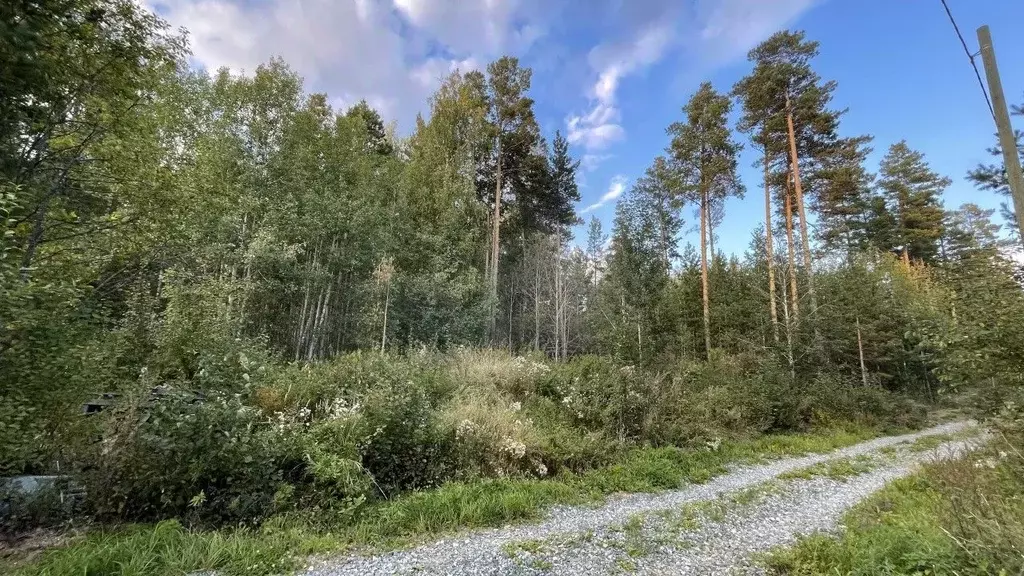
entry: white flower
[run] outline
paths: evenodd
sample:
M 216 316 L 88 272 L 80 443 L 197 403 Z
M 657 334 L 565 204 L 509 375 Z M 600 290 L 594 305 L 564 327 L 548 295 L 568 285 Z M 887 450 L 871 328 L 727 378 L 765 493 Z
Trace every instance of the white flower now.
M 519 412 L 522 408 L 521 402 L 516 401 L 512 403 L 511 407 L 511 411 L 515 412 Z
M 456 438 L 459 439 L 468 436 L 472 434 L 476 427 L 472 420 L 464 419 L 459 422 L 456 428 Z
M 501 446 L 500 451 L 509 455 L 515 459 L 519 459 L 525 456 L 526 450 L 525 444 L 507 436 L 503 441 Z
M 536 466 L 536 470 L 538 474 L 538 475 L 543 476 L 547 475 L 548 471 L 547 467 L 542 463 L 538 463 Z

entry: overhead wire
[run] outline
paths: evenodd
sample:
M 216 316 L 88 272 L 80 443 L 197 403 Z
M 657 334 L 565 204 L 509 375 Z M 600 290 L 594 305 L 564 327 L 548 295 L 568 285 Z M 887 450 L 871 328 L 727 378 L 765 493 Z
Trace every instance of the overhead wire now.
M 969 48 L 962 34 L 948 5 L 946 0 L 940 0 L 950 21 L 975 73 L 977 79 L 993 119 L 995 119 L 995 114 L 994 109 L 975 59 L 978 53 L 972 53 Z

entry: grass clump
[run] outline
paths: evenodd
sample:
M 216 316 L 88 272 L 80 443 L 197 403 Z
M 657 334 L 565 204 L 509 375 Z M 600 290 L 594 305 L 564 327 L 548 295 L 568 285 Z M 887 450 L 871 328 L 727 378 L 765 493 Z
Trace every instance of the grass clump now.
M 793 479 L 809 480 L 818 477 L 822 477 L 841 481 L 870 472 L 875 466 L 875 462 L 872 457 L 865 455 L 855 457 L 838 459 L 819 463 L 811 466 L 781 474 L 779 478 L 784 480 Z

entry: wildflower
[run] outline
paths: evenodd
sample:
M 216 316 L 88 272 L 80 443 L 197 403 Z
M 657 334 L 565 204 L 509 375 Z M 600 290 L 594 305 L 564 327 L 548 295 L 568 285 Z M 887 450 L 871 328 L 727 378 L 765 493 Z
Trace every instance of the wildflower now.
M 471 435 L 475 429 L 475 425 L 470 419 L 464 419 L 459 422 L 456 428 L 456 438 L 459 439 Z
M 538 475 L 543 476 L 547 475 L 548 471 L 547 467 L 542 463 L 537 463 L 536 467 L 536 471 Z
M 500 451 L 509 455 L 515 459 L 519 459 L 525 456 L 526 450 L 525 444 L 507 436 L 503 441 L 501 446 Z
M 519 412 L 522 408 L 521 402 L 516 401 L 512 403 L 511 407 L 511 411 L 515 412 Z

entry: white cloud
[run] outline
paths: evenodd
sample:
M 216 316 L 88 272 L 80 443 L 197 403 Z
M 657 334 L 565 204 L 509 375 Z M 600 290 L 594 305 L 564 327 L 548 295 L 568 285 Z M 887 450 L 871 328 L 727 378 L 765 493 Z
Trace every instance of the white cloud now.
M 622 195 L 626 188 L 628 181 L 626 177 L 622 175 L 617 175 L 612 178 L 608 190 L 599 200 L 580 211 L 581 214 L 589 213 L 597 209 L 618 198 Z
M 662 60 L 678 45 L 687 47 L 688 67 L 706 70 L 743 56 L 753 46 L 812 7 L 818 0 L 696 0 L 690 13 L 679 8 L 679 3 L 648 0 L 639 24 L 626 41 L 602 43 L 592 49 L 587 57 L 594 79 L 585 92 L 591 101 L 589 111 L 581 114 L 570 114 L 566 119 L 568 138 L 571 143 L 583 146 L 588 155 L 603 150 L 625 138 L 617 92 L 625 79 L 643 71 Z
M 676 47 L 684 47 L 688 58 L 678 69 L 700 68 L 702 62 L 723 62 L 741 56 L 749 47 L 820 0 L 694 0 L 688 4 L 673 0 L 595 0 L 586 3 L 575 0 L 136 0 L 154 9 L 174 26 L 188 28 L 194 60 L 211 70 L 221 67 L 250 72 L 273 56 L 280 56 L 306 80 L 308 90 L 327 92 L 333 102 L 350 104 L 364 98 L 408 130 L 416 113 L 424 111 L 428 97 L 451 70 L 479 69 L 503 53 L 523 57 L 525 66 L 536 65 L 542 77 L 535 77 L 534 86 L 543 104 L 562 114 L 574 95 L 559 93 L 558 83 L 586 82 L 581 95 L 587 101 L 565 119 L 568 139 L 591 156 L 595 168 L 606 149 L 627 136 L 620 92 L 623 83 L 666 58 Z M 593 33 L 603 40 L 586 53 L 574 48 L 580 31 Z
M 543 35 L 544 27 L 535 14 L 524 12 L 523 0 L 301 0 L 139 0 L 176 27 L 188 28 L 194 60 L 211 71 L 222 67 L 250 73 L 272 57 L 280 56 L 307 81 L 307 89 L 327 92 L 333 102 L 353 103 L 364 98 L 375 105 L 387 119 L 398 120 L 405 128 L 411 127 L 414 115 L 425 108 L 428 97 L 450 71 L 480 69 L 483 63 L 507 52 L 525 51 Z
M 582 156 L 580 160 L 580 167 L 583 172 L 590 172 L 596 170 L 601 163 L 613 157 L 611 154 L 605 154 L 587 153 Z
M 798 17 L 821 0 L 698 0 L 696 7 L 696 20 L 699 24 L 699 40 L 698 49 L 706 65 L 713 66 L 743 57 L 749 49 Z
M 660 21 L 650 25 L 628 42 L 617 44 L 600 45 L 591 50 L 589 58 L 591 66 L 597 73 L 597 79 L 588 91 L 593 103 L 589 112 L 581 115 L 571 115 L 566 119 L 569 143 L 582 145 L 588 152 L 602 150 L 625 137 L 625 131 L 620 123 L 621 115 L 616 100 L 616 93 L 622 78 L 646 67 L 660 59 L 671 42 L 672 28 L 671 22 Z

